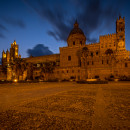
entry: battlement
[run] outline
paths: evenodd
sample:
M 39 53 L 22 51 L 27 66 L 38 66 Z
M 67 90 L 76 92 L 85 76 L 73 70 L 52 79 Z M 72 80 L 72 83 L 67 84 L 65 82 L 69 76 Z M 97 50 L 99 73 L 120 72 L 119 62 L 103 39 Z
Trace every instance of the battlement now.
M 89 43 L 86 45 L 96 45 L 100 43 L 98 43 Z
M 99 38 L 100 40 L 104 40 L 114 38 L 116 37 L 116 33 L 112 33 L 114 34 L 101 35 Z

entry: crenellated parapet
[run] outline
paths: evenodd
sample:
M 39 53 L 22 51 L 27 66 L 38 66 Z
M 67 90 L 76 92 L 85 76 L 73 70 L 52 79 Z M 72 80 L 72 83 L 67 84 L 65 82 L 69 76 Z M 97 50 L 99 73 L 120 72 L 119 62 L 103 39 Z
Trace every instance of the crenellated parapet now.
M 100 43 L 98 43 L 89 43 L 86 45 L 96 45 Z
M 107 39 L 111 39 L 116 38 L 116 33 L 111 34 L 103 35 L 99 36 L 99 41 L 106 40 Z
M 112 33 L 114 34 L 103 35 L 99 37 L 100 46 L 100 50 L 104 52 L 105 50 L 109 49 L 116 50 L 117 46 L 117 38 L 116 33 Z

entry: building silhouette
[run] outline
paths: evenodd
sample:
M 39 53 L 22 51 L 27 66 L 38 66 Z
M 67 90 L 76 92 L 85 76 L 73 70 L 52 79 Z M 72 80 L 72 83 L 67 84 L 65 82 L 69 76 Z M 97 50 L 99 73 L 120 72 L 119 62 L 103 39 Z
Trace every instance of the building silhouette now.
M 104 35 L 99 37 L 99 41 L 98 43 L 94 43 L 86 44 L 86 37 L 83 32 L 79 27 L 77 20 L 74 24 L 74 26 L 69 35 L 67 39 L 67 46 L 65 47 L 61 47 L 59 48 L 60 52 L 60 54 L 56 54 L 36 57 L 22 58 L 21 57 L 18 53 L 18 46 L 15 40 L 12 45 L 11 43 L 10 53 L 7 49 L 6 54 L 3 50 L 2 55 L 2 64 L 0 74 L 5 76 L 3 76 L 1 76 L 1 79 L 6 77 L 7 80 L 12 80 L 15 78 L 22 80 L 32 79 L 32 80 L 36 79 L 47 80 L 56 80 L 54 79 L 63 80 L 71 80 L 69 79 L 78 80 L 82 80 L 98 78 L 102 80 L 107 79 L 111 77 L 115 78 L 119 78 L 123 76 L 130 77 L 130 51 L 126 50 L 125 43 L 125 18 L 121 18 L 121 16 L 119 16 L 119 17 L 116 21 L 116 33 L 112 34 Z M 2 68 L 6 69 L 5 75 L 2 73 L 4 73 L 2 69 Z

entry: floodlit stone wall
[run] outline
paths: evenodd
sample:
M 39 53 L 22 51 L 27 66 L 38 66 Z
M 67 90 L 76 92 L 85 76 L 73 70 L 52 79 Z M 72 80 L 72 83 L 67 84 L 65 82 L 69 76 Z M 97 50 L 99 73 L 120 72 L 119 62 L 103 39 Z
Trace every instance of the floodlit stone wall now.
M 67 80 L 85 80 L 89 78 L 99 78 L 104 80 L 105 79 L 109 78 L 111 76 L 118 78 L 122 76 L 126 76 L 129 77 L 130 75 L 130 51 L 126 50 L 125 45 L 125 19 L 120 17 L 118 18 L 116 22 L 116 33 L 112 34 L 105 35 L 99 36 L 99 41 L 98 43 L 94 43 L 86 44 L 86 38 L 83 32 L 79 27 L 78 23 L 76 21 L 72 30 L 71 30 L 69 35 L 67 39 L 67 46 L 65 47 L 59 47 L 60 53 L 61 54 L 57 54 L 35 57 L 23 58 L 23 64 L 25 64 L 26 68 L 26 69 L 21 77 L 21 81 L 29 78 L 34 79 L 38 78 L 38 77 L 42 78 L 46 80 L 52 79 Z M 5 66 L 9 65 L 10 63 L 11 58 L 9 57 L 17 58 L 18 54 L 18 46 L 15 41 L 14 42 L 11 46 L 10 53 L 7 49 L 7 52 L 2 51 L 2 65 Z M 53 72 L 49 73 L 50 72 L 46 73 L 45 72 L 41 70 L 43 69 L 45 63 L 52 63 L 54 68 Z M 12 73 L 10 68 L 8 66 L 7 71 L 7 80 L 11 80 Z

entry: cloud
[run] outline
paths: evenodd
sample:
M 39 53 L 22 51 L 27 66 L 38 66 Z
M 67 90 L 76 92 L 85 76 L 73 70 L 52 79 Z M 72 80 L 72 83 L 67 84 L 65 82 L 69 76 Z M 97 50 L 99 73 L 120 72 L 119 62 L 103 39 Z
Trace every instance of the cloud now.
M 5 31 L 9 31 L 8 30 L 4 25 L 0 24 L 0 29 Z
M 6 38 L 5 35 L 0 32 L 0 38 Z
M 53 54 L 53 52 L 49 50 L 50 49 L 42 44 L 38 44 L 32 49 L 28 49 L 27 52 L 29 56 L 35 56 L 33 57 L 38 56 L 49 55 Z
M 52 31 L 48 31 L 47 33 L 49 33 L 47 34 L 53 37 L 58 41 L 60 40 L 59 37 L 57 37 L 56 33 Z
M 0 38 L 5 38 L 5 34 L 4 36 L 3 31 L 8 31 L 8 29 L 2 24 L 0 24 Z
M 41 18 L 47 20 L 52 26 L 52 30 L 49 30 L 47 31 L 48 35 L 52 36 L 57 40 L 62 40 L 66 41 L 67 39 L 68 33 L 70 32 L 71 26 L 68 26 L 69 23 L 66 24 L 65 21 L 67 20 L 66 17 L 65 12 L 66 12 L 62 7 L 62 2 L 64 3 L 64 0 L 62 1 L 56 0 L 56 1 L 45 1 L 39 0 L 34 2 L 37 2 L 35 3 L 31 1 L 24 0 L 24 3 L 35 10 L 37 13 L 37 14 L 41 16 Z M 53 4 L 53 8 L 52 6 Z
M 0 16 L 0 21 L 1 23 L 1 20 L 5 23 L 9 24 L 16 27 L 25 28 L 26 26 L 24 22 L 22 20 L 13 18 L 11 17 L 6 17 L 8 16 L 4 17 L 6 16 Z M 0 38 L 5 38 L 4 32 L 2 31 L 8 31 L 6 32 L 10 31 L 3 25 L 3 22 L 2 24 L 0 23 Z
M 1 17 L 2 20 L 8 24 L 13 25 L 11 26 L 16 26 L 21 28 L 25 28 L 26 26 L 24 22 L 22 21 L 24 20 L 14 18 L 12 17 L 6 17 L 5 16 Z
M 46 1 L 38 0 L 38 1 L 24 0 L 24 3 L 36 11 L 37 14 L 41 16 L 42 19 L 46 20 L 51 24 L 52 28 L 52 29 L 47 31 L 48 35 L 52 36 L 53 37 L 57 40 L 66 41 L 69 33 L 70 32 L 75 21 L 75 19 L 78 19 L 79 24 L 80 22 L 80 27 L 84 32 L 87 38 L 87 41 L 90 42 L 96 41 L 96 39 L 92 37 L 91 36 L 92 33 L 100 30 L 105 28 L 109 30 L 111 29 L 113 22 L 114 21 L 115 21 L 121 11 L 124 7 L 124 4 L 122 0 L 114 0 L 116 1 L 108 0 L 104 1 L 104 0 L 64 0 L 56 0 L 54 1 L 50 0 Z

